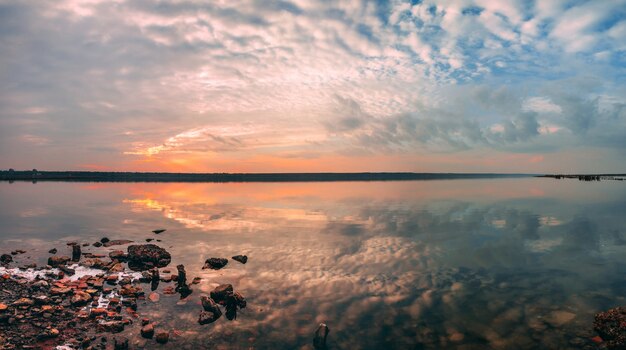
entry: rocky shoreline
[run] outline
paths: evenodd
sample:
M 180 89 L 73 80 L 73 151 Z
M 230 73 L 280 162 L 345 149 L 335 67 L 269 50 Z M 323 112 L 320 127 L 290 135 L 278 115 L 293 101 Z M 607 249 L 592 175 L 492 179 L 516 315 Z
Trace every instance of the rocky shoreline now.
M 175 285 L 163 288 L 162 293 L 168 295 L 179 294 L 180 299 L 189 299 L 193 293 L 193 285 L 201 282 L 201 277 L 192 278 L 189 283 L 184 265 L 178 265 L 174 274 L 170 269 L 160 270 L 171 264 L 171 254 L 157 244 L 134 244 L 127 240 L 111 240 L 104 238 L 90 245 L 108 247 L 127 245 L 126 252 L 117 249 L 105 254 L 83 253 L 81 247 L 89 244 L 67 243 L 72 256 L 56 255 L 60 249 L 52 248 L 46 265 L 38 267 L 34 264 L 17 267 L 13 257 L 26 252 L 21 250 L 0 255 L 0 349 L 128 349 L 133 347 L 128 338 L 120 334 L 128 326 L 139 323 L 141 327 L 141 337 L 145 339 L 144 347 L 151 348 L 149 342 L 164 344 L 168 342 L 173 330 L 161 328 L 149 319 L 141 316 L 137 301 L 158 301 L 160 295 L 156 291 L 160 283 L 171 283 Z M 246 307 L 246 299 L 229 284 L 218 285 L 208 296 L 199 296 L 202 306 L 198 311 L 198 324 L 205 325 L 217 321 L 224 314 L 229 321 L 237 318 L 237 311 Z M 227 258 L 210 258 L 206 261 L 217 261 L 218 265 L 205 268 L 220 268 L 227 264 Z M 247 263 L 247 256 L 238 255 L 233 259 L 243 264 Z M 163 277 L 160 272 L 169 273 Z

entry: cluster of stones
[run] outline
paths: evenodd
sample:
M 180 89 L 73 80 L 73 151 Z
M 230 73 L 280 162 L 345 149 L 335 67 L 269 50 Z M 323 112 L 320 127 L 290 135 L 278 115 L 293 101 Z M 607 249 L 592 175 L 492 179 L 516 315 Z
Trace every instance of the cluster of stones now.
M 594 328 L 600 336 L 596 338 L 597 342 L 602 344 L 609 349 L 626 349 L 626 307 L 617 307 L 607 311 L 596 314 L 594 321 Z
M 168 276 L 161 276 L 158 269 L 168 266 L 172 257 L 165 249 L 153 244 L 129 245 L 126 250 L 112 250 L 106 255 L 83 252 L 81 247 L 90 245 L 70 242 L 71 255 L 59 255 L 56 248 L 50 249 L 47 265 L 38 269 L 42 273 L 34 280 L 5 275 L 0 278 L 0 291 L 10 295 L 0 295 L 0 343 L 3 349 L 16 349 L 30 346 L 41 347 L 52 347 L 59 344 L 69 344 L 75 348 L 92 349 L 129 349 L 129 340 L 119 334 L 129 325 L 139 318 L 137 301 L 146 299 L 158 303 L 160 296 L 156 291 L 160 282 L 176 282 L 176 286 L 163 287 L 162 294 L 180 294 L 181 299 L 188 297 L 192 292 L 191 285 L 200 283 L 201 279 L 197 277 L 188 283 L 184 265 L 176 266 L 177 274 L 170 274 L 170 270 L 162 269 Z M 201 296 L 202 309 L 197 322 L 202 325 L 215 322 L 224 314 L 229 321 L 237 318 L 237 311 L 246 307 L 246 300 L 230 283 L 217 286 L 208 296 Z M 144 318 L 141 322 L 141 337 L 163 344 L 169 342 L 169 331 L 155 329 L 155 324 Z M 102 272 L 72 280 L 68 277 L 75 275 L 76 271 L 71 264 L 102 270 Z M 92 244 L 96 247 L 109 247 L 133 243 L 128 240 L 111 240 L 104 238 Z M 227 265 L 228 260 L 224 258 L 208 258 L 203 268 L 220 269 Z M 13 262 L 12 255 L 21 254 L 25 251 L 16 251 L 0 256 L 0 263 L 7 266 Z M 124 262 L 131 270 L 141 272 L 141 278 L 134 280 L 124 274 Z M 248 259 L 246 255 L 236 255 L 231 258 L 245 265 Z M 150 283 L 151 292 L 148 297 L 139 283 Z M 112 340 L 102 334 L 115 333 Z M 30 268 L 37 268 L 35 264 L 30 264 Z

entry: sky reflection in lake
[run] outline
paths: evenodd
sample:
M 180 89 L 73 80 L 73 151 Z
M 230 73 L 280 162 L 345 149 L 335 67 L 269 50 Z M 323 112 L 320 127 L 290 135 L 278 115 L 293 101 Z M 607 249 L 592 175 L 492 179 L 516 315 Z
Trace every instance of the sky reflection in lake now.
M 164 326 L 182 330 L 182 336 L 174 338 L 168 347 L 285 348 L 311 348 L 313 332 L 320 321 L 330 326 L 329 346 L 342 349 L 391 348 L 482 348 L 579 347 L 588 342 L 594 312 L 625 303 L 626 237 L 626 187 L 620 182 L 584 183 L 572 180 L 514 179 L 349 183 L 238 184 L 162 184 L 0 183 L 0 252 L 21 248 L 29 251 L 17 260 L 44 263 L 51 247 L 65 248 L 65 241 L 94 242 L 104 236 L 141 242 L 146 238 L 160 238 L 173 257 L 172 267 L 183 262 L 190 277 L 204 277 L 187 301 L 163 297 L 157 306 L 146 301 L 139 309 Z M 199 296 L 221 283 L 231 283 L 247 297 L 249 307 L 241 311 L 236 321 L 221 320 L 208 326 L 198 326 Z M 206 257 L 229 257 L 245 253 L 251 258 L 245 266 L 232 261 L 222 271 L 200 270 Z M 167 231 L 156 237 L 150 230 L 166 227 Z M 99 252 L 107 249 L 90 247 L 88 251 Z M 129 329 L 129 335 L 138 334 L 138 329 Z

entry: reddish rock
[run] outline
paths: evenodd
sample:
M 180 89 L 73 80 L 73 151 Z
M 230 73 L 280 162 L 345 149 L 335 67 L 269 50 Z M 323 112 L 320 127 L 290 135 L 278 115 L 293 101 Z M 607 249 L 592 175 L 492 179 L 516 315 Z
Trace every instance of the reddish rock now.
M 48 265 L 52 266 L 53 267 L 57 267 L 65 264 L 71 260 L 68 256 L 52 256 L 54 257 L 49 257 L 48 261 Z
M 154 292 L 152 292 L 148 297 L 149 300 L 155 303 L 160 301 L 160 295 L 158 293 Z
M 210 292 L 210 295 L 213 300 L 219 303 L 225 302 L 225 301 L 228 296 L 233 294 L 233 286 L 230 284 L 223 284 L 218 286 L 217 286 L 214 290 Z
M 156 339 L 157 343 L 164 344 L 165 344 L 168 342 L 169 338 L 169 333 L 166 331 L 158 331 L 160 332 L 156 333 Z
M 141 329 L 141 336 L 145 338 L 151 339 L 154 335 L 155 332 L 154 327 L 151 323 L 144 325 Z
M 595 315 L 594 328 L 598 333 L 608 349 L 626 349 L 626 307 L 617 307 L 604 312 L 601 312 Z
M 154 244 L 146 244 L 142 245 L 132 245 L 128 247 L 128 264 L 129 268 L 135 271 L 142 271 L 154 268 L 155 267 L 166 267 L 171 261 L 171 254 L 164 249 Z

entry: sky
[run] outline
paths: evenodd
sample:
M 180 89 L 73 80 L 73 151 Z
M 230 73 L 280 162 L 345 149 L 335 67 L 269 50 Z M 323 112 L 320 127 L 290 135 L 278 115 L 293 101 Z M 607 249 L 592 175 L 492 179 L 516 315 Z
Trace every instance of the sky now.
M 626 172 L 626 0 L 570 1 L 554 0 L 532 1 L 302 1 L 261 0 L 257 1 L 50 0 L 24 1 L 0 0 L 0 169 L 218 172 L 412 171 L 421 172 Z

